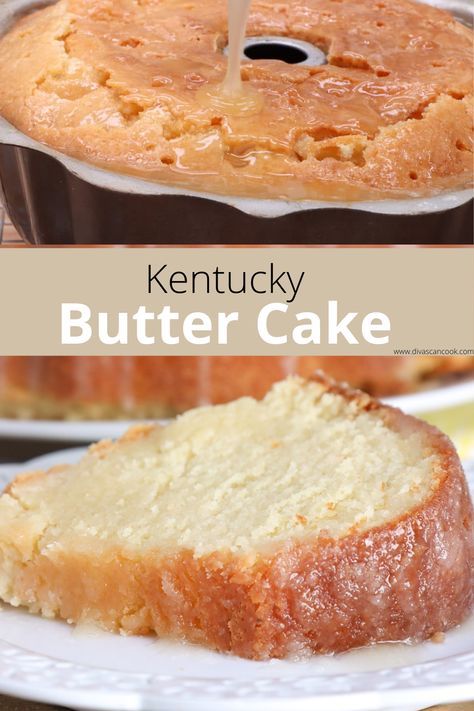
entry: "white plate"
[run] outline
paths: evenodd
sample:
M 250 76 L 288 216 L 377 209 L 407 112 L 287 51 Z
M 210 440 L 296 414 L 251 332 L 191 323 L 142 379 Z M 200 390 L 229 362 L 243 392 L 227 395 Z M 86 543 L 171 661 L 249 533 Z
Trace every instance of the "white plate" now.
M 0 693 L 95 711 L 310 711 L 412 711 L 436 704 L 474 699 L 474 616 L 458 629 L 447 634 L 443 644 L 427 643 L 409 646 L 395 644 L 378 646 L 331 657 L 314 657 L 309 660 L 253 662 L 209 651 L 189 644 L 160 641 L 153 638 L 125 638 L 85 627 L 73 628 L 62 622 L 48 620 L 5 606 L 0 613 Z M 68 461 L 75 462 L 84 450 L 80 448 L 38 458 L 21 467 L 34 469 Z M 474 490 L 474 464 L 468 467 L 471 489 Z M 12 471 L 3 475 L 2 485 L 13 475 Z
M 87 443 L 103 439 L 114 439 L 122 435 L 135 421 L 107 421 L 103 420 L 95 421 L 76 421 L 42 420 L 0 419 L 0 438 L 46 441 Z
M 119 437 L 134 422 L 130 421 L 59 421 L 0 419 L 0 438 L 86 443 L 102 439 Z M 409 414 L 426 413 L 474 401 L 474 379 L 451 385 L 431 389 L 413 394 L 387 398 L 384 401 L 402 409 Z

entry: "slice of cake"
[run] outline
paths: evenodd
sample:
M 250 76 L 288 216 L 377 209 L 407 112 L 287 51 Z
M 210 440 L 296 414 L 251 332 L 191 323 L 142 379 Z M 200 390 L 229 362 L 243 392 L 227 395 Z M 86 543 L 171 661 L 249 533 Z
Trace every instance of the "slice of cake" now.
M 459 624 L 472 609 L 474 555 L 473 510 L 461 465 L 451 442 L 434 428 L 357 392 L 329 383 L 291 378 L 276 385 L 261 402 L 247 397 L 227 405 L 192 410 L 164 428 L 154 426 L 133 428 L 120 441 L 95 444 L 78 464 L 19 476 L 0 499 L 0 597 L 13 605 L 72 622 L 85 621 L 129 634 L 155 633 L 161 637 L 177 637 L 257 660 L 305 652 L 337 652 L 379 641 L 422 640 Z

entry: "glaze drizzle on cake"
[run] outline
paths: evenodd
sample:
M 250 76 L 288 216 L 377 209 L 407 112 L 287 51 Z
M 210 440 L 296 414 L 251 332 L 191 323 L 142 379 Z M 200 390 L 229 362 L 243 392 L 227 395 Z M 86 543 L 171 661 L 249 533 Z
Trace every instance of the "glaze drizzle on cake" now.
M 412 356 L 303 356 L 297 357 L 253 356 L 179 356 L 72 356 L 20 357 L 0 357 L 0 416 L 9 418 L 86 420 L 168 417 L 200 405 L 224 403 L 243 396 L 262 398 L 272 384 L 291 374 L 308 377 L 321 368 L 332 377 L 380 397 L 411 392 L 474 375 L 474 356 Z
M 258 116 L 237 117 L 199 101 L 199 93 L 222 82 L 226 71 L 227 17 L 225 0 L 139 0 L 60 0 L 57 4 L 26 16 L 0 42 L 0 113 L 27 134 L 60 151 L 110 169 L 158 181 L 217 193 L 298 199 L 354 199 L 428 195 L 472 184 L 472 31 L 441 10 L 410 0 L 394 0 L 388 3 L 371 0 L 292 0 L 282 3 L 253 0 L 247 34 L 289 36 L 312 43 L 327 53 L 327 65 L 314 67 L 269 60 L 243 62 L 243 83 L 263 97 L 263 107 Z

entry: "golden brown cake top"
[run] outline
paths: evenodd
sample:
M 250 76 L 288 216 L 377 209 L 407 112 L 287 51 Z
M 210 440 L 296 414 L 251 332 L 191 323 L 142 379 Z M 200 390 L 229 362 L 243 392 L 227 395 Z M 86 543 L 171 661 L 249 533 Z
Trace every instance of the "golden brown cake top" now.
M 20 129 L 58 150 L 111 169 L 164 182 L 227 194 L 344 199 L 431 194 L 472 184 L 472 31 L 455 21 L 448 13 L 410 0 L 290 0 L 286 3 L 253 1 L 247 35 L 287 35 L 317 45 L 327 53 L 327 64 L 316 67 L 288 64 L 274 60 L 244 61 L 241 77 L 264 96 L 263 109 L 258 116 L 234 117 L 205 105 L 199 99 L 199 88 L 221 82 L 226 70 L 227 17 L 225 0 L 64 0 L 21 20 L 0 43 L 0 112 Z

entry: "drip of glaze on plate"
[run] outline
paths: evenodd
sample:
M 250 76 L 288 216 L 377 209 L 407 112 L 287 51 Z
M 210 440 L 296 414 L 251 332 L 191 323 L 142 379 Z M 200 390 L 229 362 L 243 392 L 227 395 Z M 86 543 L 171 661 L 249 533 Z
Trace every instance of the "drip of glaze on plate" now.
M 251 87 L 244 85 L 241 78 L 241 60 L 251 0 L 228 0 L 228 17 L 229 39 L 227 70 L 223 83 L 217 86 L 209 87 L 203 87 L 198 94 L 201 102 L 206 105 L 219 110 L 226 114 L 237 117 L 242 117 L 254 115 L 260 113 L 263 105 L 263 97 Z

